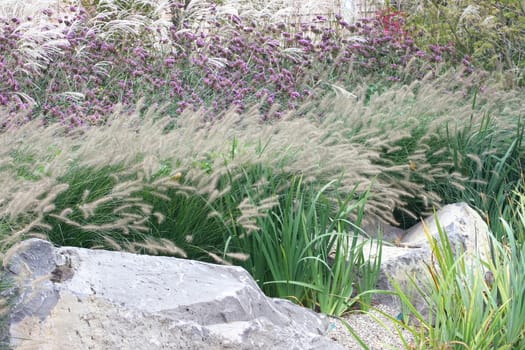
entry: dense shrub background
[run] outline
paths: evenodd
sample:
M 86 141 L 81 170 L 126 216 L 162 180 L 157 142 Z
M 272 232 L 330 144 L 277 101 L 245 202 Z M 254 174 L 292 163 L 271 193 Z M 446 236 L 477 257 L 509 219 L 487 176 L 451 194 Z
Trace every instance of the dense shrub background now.
M 424 0 L 422 1 L 408 2 L 404 5 L 409 16 L 408 26 L 413 33 L 418 33 L 414 37 L 417 44 L 423 47 L 429 45 L 453 43 L 455 47 L 465 58 L 477 66 L 489 70 L 495 70 L 501 72 L 506 86 L 516 85 L 523 86 L 525 82 L 524 78 L 525 60 L 525 7 L 522 1 L 511 0 L 499 1 L 484 0 L 480 1 L 452 1 Z
M 280 117 L 285 110 L 295 109 L 313 95 L 320 96 L 332 84 L 351 91 L 359 83 L 367 80 L 371 94 L 385 88 L 393 82 L 409 82 L 439 70 L 443 62 L 450 66 L 461 61 L 453 44 L 431 46 L 429 50 L 419 49 L 405 28 L 403 15 L 398 12 L 379 12 L 376 17 L 348 25 L 339 15 L 334 22 L 318 15 L 311 23 L 292 25 L 260 22 L 232 15 L 218 15 L 212 6 L 204 25 L 192 26 L 188 23 L 176 24 L 152 16 L 152 11 L 149 7 L 107 8 L 100 4 L 99 12 L 90 13 L 81 7 L 72 6 L 58 13 L 46 9 L 39 20 L 32 18 L 2 18 L 0 44 L 4 53 L 0 68 L 0 105 L 8 107 L 11 116 L 23 110 L 27 120 L 39 116 L 47 123 L 57 121 L 73 126 L 102 123 L 118 102 L 132 109 L 140 97 L 146 97 L 148 103 L 170 103 L 169 113 L 175 117 L 187 108 L 197 109 L 203 107 L 210 111 L 210 118 L 234 105 L 240 112 L 257 102 L 265 117 Z M 24 121 L 2 120 L 3 126 Z
M 56 244 L 122 250 L 140 253 L 171 255 L 245 267 L 268 295 L 288 298 L 310 308 L 338 316 L 355 307 L 368 308 L 377 276 L 378 259 L 367 262 L 360 237 L 379 233 L 362 231 L 363 223 L 378 220 L 406 228 L 445 203 L 464 201 L 476 209 L 488 223 L 494 235 L 494 261 L 479 263 L 492 271 L 499 284 L 491 290 L 477 274 L 465 275 L 456 261 L 440 260 L 440 264 L 455 273 L 445 276 L 429 267 L 429 272 L 447 281 L 428 298 L 444 325 L 441 334 L 424 320 L 415 335 L 422 350 L 466 342 L 474 349 L 483 339 L 505 339 L 517 345 L 523 337 L 523 296 L 504 272 L 509 265 L 518 277 L 523 269 L 523 143 L 525 106 L 523 102 L 523 6 L 518 1 L 419 1 L 377 11 L 373 16 L 349 24 L 340 16 L 313 16 L 302 23 L 282 21 L 254 11 L 228 11 L 220 4 L 201 1 L 168 2 L 104 0 L 84 1 L 80 5 L 64 5 L 30 11 L 9 11 L 0 20 L 0 253 L 27 237 L 45 237 Z M 472 299 L 490 302 L 484 310 L 448 312 L 443 301 Z M 478 316 L 482 337 L 456 331 L 473 315 Z M 463 292 L 468 281 L 479 287 Z M 508 328 L 508 337 L 497 333 Z M 492 323 L 490 333 L 482 327 Z M 508 297 L 502 306 L 500 296 Z

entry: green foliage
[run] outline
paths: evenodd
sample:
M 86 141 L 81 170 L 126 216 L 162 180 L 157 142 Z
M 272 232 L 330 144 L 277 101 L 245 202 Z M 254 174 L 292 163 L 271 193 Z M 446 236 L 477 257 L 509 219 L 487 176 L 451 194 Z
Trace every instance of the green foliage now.
M 369 41 L 342 42 L 354 48 L 344 56 L 332 29 L 301 29 L 306 49 L 300 51 L 296 29 L 259 23 L 216 21 L 217 27 L 196 35 L 190 30 L 211 8 L 185 2 L 169 1 L 156 6 L 149 0 L 81 0 L 88 12 L 87 27 L 71 25 L 71 33 L 85 31 L 72 68 L 84 67 L 82 52 L 89 46 L 102 83 L 97 89 L 90 71 L 79 69 L 75 79 L 60 65 L 49 64 L 67 45 L 50 53 L 45 66 L 52 82 L 66 82 L 67 92 L 56 97 L 57 107 L 66 107 L 81 98 L 73 93 L 84 88 L 104 98 L 99 135 L 85 127 L 76 132 L 29 127 L 0 134 L 0 172 L 3 191 L 0 196 L 0 254 L 20 239 L 43 234 L 55 244 L 125 250 L 140 253 L 164 254 L 244 266 L 268 295 L 285 298 L 330 315 L 341 315 L 356 306 L 368 310 L 380 270 L 381 242 L 363 240 L 359 226 L 365 214 L 409 225 L 433 205 L 464 201 L 482 213 L 494 233 L 492 259 L 473 264 L 453 249 L 442 229 L 439 242 L 431 239 L 435 260 L 428 268 L 429 286 L 414 285 L 429 303 L 430 320 L 418 313 L 407 294 L 397 291 L 406 308 L 419 322 L 419 326 L 398 323 L 399 328 L 408 328 L 417 341 L 406 348 L 435 349 L 525 349 L 525 198 L 522 169 L 523 159 L 522 91 L 515 87 L 525 85 L 525 9 L 523 1 L 453 1 L 423 0 L 412 3 L 405 13 L 417 46 L 406 35 L 400 16 L 397 28 L 377 27 L 368 20 L 356 26 L 340 22 L 355 38 L 374 29 Z M 163 115 L 179 115 L 160 128 L 143 113 L 136 120 L 125 114 L 110 120 L 115 101 L 125 102 L 125 94 L 172 104 L 153 120 L 164 123 Z M 494 78 L 440 71 L 458 61 L 443 59 L 442 54 L 458 57 L 456 50 L 465 57 L 464 65 L 503 72 L 516 94 L 500 95 L 488 86 Z M 210 114 L 181 114 L 184 107 L 215 104 L 240 107 L 241 113 L 233 117 L 222 114 L 210 124 Z M 287 118 L 260 123 L 264 116 L 251 113 L 247 107 L 256 102 L 265 113 L 277 102 L 299 112 Z M 166 28 L 153 25 L 162 13 L 170 15 L 177 30 L 167 51 L 159 37 Z M 49 82 L 37 73 L 33 90 L 46 93 Z M 243 91 L 254 92 L 243 103 L 230 99 Z M 311 64 L 297 64 L 310 53 L 317 55 Z M 255 78 L 261 73 L 275 69 L 278 74 Z M 216 79 L 213 90 L 203 77 Z M 332 98 L 331 91 L 318 86 L 329 86 L 340 96 Z M 226 80 L 233 71 L 237 86 Z M 272 96 L 282 85 L 285 95 Z M 13 115 L 1 110 L 1 118 L 8 119 Z M 299 67 L 296 81 L 288 76 Z M 127 64 L 139 60 L 136 71 Z M 116 60 L 104 63 L 111 52 Z M 74 111 L 81 120 L 85 110 Z M 0 294 L 7 286 L 0 279 Z M 393 36 L 383 31 L 399 30 Z M 223 49 L 232 55 L 220 56 Z M 86 33 L 97 32 L 96 39 Z
M 158 213 L 156 218 L 149 221 L 148 226 L 149 234 L 155 237 L 168 240 L 184 251 L 188 258 L 204 261 L 211 261 L 208 252 L 220 255 L 227 229 L 221 213 L 208 203 L 207 196 L 199 194 L 193 191 L 182 191 L 174 187 L 162 193 L 167 198 L 159 197 L 150 191 L 144 190 L 141 196 L 144 202 L 151 206 L 152 212 Z
M 139 230 L 132 229 L 133 222 L 140 221 L 136 218 L 131 220 L 132 215 L 136 215 L 142 219 L 145 214 L 140 205 L 130 200 L 138 189 L 132 174 L 123 174 L 123 168 L 117 165 L 107 166 L 98 169 L 73 165 L 66 174 L 58 179 L 59 183 L 67 184 L 67 188 L 56 196 L 53 205 L 55 209 L 45 214 L 44 222 L 51 226 L 48 235 L 49 239 L 58 245 L 68 245 L 84 247 L 104 246 L 108 248 L 106 237 L 119 241 L 130 241 L 139 240 L 142 234 Z
M 204 157 L 205 161 L 189 162 L 192 166 L 183 172 L 175 172 L 171 161 L 162 161 L 149 178 L 144 173 L 144 156 L 135 157 L 142 167 L 126 166 L 119 163 L 94 166 L 82 165 L 73 160 L 64 173 L 56 179 L 56 186 L 45 192 L 42 198 L 44 209 L 34 211 L 41 229 L 53 243 L 63 246 L 100 247 L 138 252 L 173 253 L 194 259 L 227 263 L 236 262 L 246 267 L 269 295 L 288 298 L 307 307 L 331 314 L 340 315 L 357 303 L 365 309 L 370 303 L 370 292 L 377 281 L 380 257 L 370 260 L 364 253 L 364 243 L 359 238 L 359 226 L 364 213 L 369 192 L 359 193 L 356 188 L 344 197 L 340 197 L 340 183 L 335 180 L 320 188 L 318 181 L 306 181 L 300 176 L 294 176 L 283 169 L 258 162 L 247 162 L 234 165 L 238 157 L 242 157 L 243 147 L 234 137 L 228 153 L 215 152 Z M 5 216 L 2 230 L 7 237 L 11 229 Z M 259 157 L 265 152 L 265 145 L 259 143 L 256 147 Z M 162 249 L 169 243 L 180 250 Z M 28 152 L 26 156 L 34 160 L 37 156 Z M 221 170 L 221 162 L 227 166 L 228 171 Z M 358 218 L 352 223 L 347 219 L 352 216 Z M 196 171 L 199 175 L 190 176 L 191 171 Z M 18 171 L 17 167 L 3 170 Z
M 416 39 L 421 46 L 432 44 L 445 44 L 452 42 L 462 54 L 470 56 L 475 64 L 489 70 L 499 69 L 511 72 L 515 82 L 522 86 L 525 82 L 524 78 L 525 60 L 525 7 L 522 1 L 518 0 L 492 1 L 493 0 L 474 1 L 468 0 L 456 1 L 422 0 L 407 5 L 408 22 L 412 27 L 412 31 L 417 34 Z
M 525 244 L 525 180 L 522 176 L 520 183 L 516 185 L 516 187 L 509 199 L 508 198 L 509 204 L 503 212 L 503 216 L 505 219 L 506 224 L 501 228 L 505 231 L 511 230 L 514 234 L 514 239 L 521 244 Z
M 135 169 L 125 169 L 119 165 L 110 165 L 99 168 L 76 166 L 72 166 L 65 175 L 59 178 L 58 182 L 67 184 L 67 188 L 57 195 L 53 205 L 53 209 L 44 215 L 43 221 L 48 227 L 46 231 L 48 239 L 60 246 L 67 245 L 85 247 L 103 247 L 107 249 L 125 249 L 144 253 L 156 251 L 154 249 L 148 250 L 148 240 L 155 239 L 166 240 L 181 250 L 177 254 L 199 260 L 211 260 L 206 252 L 217 252 L 222 243 L 226 228 L 218 212 L 210 205 L 208 195 L 198 193 L 191 183 L 185 183 L 181 173 L 171 176 L 171 165 L 164 162 L 150 180 L 146 180 L 141 172 Z M 168 250 L 161 253 L 169 254 Z
M 459 181 L 459 186 L 450 186 L 445 183 L 428 185 L 450 203 L 459 201 L 463 201 L 480 211 L 498 239 L 503 232 L 499 219 L 508 206 L 508 199 L 515 187 L 521 181 L 521 167 L 525 155 L 522 146 L 524 127 L 519 117 L 512 125 L 502 125 L 488 115 L 484 115 L 478 123 L 472 116 L 468 122 L 458 122 L 447 123 L 442 131 L 432 140 L 433 147 L 429 151 L 429 161 L 437 163 L 446 159 L 451 161 L 450 173 L 457 173 L 464 179 Z M 445 145 L 441 152 L 437 152 L 440 145 Z
M 249 252 L 250 257 L 243 264 L 261 286 L 267 295 L 290 299 L 303 305 L 333 315 L 341 315 L 358 301 L 364 305 L 369 301 L 365 292 L 376 283 L 379 264 L 378 258 L 369 263 L 363 252 L 363 244 L 359 239 L 358 227 L 364 212 L 367 195 L 359 196 L 353 192 L 345 199 L 339 199 L 335 208 L 328 195 L 338 190 L 333 181 L 317 191 L 314 186 L 304 184 L 300 177 L 291 180 L 287 191 L 277 198 L 276 202 L 259 209 L 254 205 L 252 209 L 260 213 L 253 222 L 238 226 L 232 233 L 228 242 L 234 247 L 240 247 L 240 251 Z M 357 222 L 351 223 L 346 219 L 351 211 L 357 211 Z M 361 300 L 356 294 L 362 291 Z M 250 200 L 254 202 L 253 195 Z M 242 212 L 240 218 L 244 218 Z
M 16 177 L 22 180 L 36 181 L 49 175 L 49 170 L 45 164 L 61 154 L 61 150 L 55 145 L 49 145 L 47 148 L 47 154 L 45 158 L 37 161 L 32 153 L 23 146 L 13 150 L 10 154 L 11 162 L 5 165 L 0 165 L 0 171 L 10 170 L 14 173 Z
M 407 349 L 517 349 L 525 347 L 525 252 L 522 244 L 513 238 L 516 234 L 508 223 L 502 219 L 504 230 L 500 235 L 509 243 L 503 244 L 491 236 L 493 255 L 491 260 L 486 261 L 474 256 L 466 256 L 452 246 L 445 231 L 438 225 L 440 241 L 428 235 L 434 257 L 433 261 L 428 267 L 428 283 L 422 286 L 422 276 L 412 282 L 414 287 L 423 296 L 429 307 L 429 317 L 422 315 L 413 305 L 409 296 L 396 285 L 397 292 L 405 307 L 418 322 L 413 323 L 406 317 L 405 323 L 395 320 L 399 328 L 408 329 L 414 338 L 413 344 L 404 339 Z M 519 211 L 520 220 L 525 220 L 525 212 Z

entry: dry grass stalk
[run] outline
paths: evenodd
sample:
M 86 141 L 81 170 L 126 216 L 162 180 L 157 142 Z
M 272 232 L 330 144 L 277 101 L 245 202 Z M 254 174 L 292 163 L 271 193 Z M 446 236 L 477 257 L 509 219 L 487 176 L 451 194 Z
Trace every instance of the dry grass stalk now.
M 185 251 L 178 247 L 172 242 L 166 239 L 157 239 L 149 237 L 143 242 L 129 242 L 125 247 L 126 250 L 129 250 L 134 252 L 138 249 L 142 249 L 149 253 L 156 255 L 161 254 L 166 254 L 175 256 L 179 256 L 184 258 L 188 257 Z
M 409 86 L 394 88 L 380 96 L 373 96 L 368 104 L 363 101 L 364 92 L 358 89 L 352 93 L 358 97 L 330 96 L 313 106 L 306 106 L 300 111 L 307 114 L 299 118 L 291 113 L 279 122 L 263 123 L 255 108 L 241 115 L 231 112 L 226 112 L 218 122 L 205 122 L 205 112 L 186 111 L 176 120 L 162 116 L 162 109 L 149 108 L 145 116 L 115 112 L 108 126 L 80 129 L 73 136 L 57 125 L 43 129 L 34 121 L 20 128 L 0 134 L 0 173 L 0 218 L 17 218 L 29 215 L 35 218 L 47 213 L 72 225 L 99 232 L 110 229 L 145 231 L 144 223 L 152 214 L 152 209 L 133 193 L 146 189 L 162 200 L 171 200 L 165 194 L 168 188 L 189 196 L 196 194 L 208 199 L 209 205 L 232 190 L 218 181 L 227 173 L 235 179 L 242 176 L 241 169 L 248 164 L 262 164 L 283 173 L 304 175 L 305 181 L 327 181 L 340 179 L 342 192 L 349 192 L 357 185 L 358 193 L 371 189 L 366 211 L 387 221 L 394 221 L 392 214 L 394 208 L 403 209 L 407 198 L 421 198 L 429 207 L 439 205 L 441 198 L 411 178 L 416 175 L 430 182 L 445 179 L 461 190 L 465 179 L 460 173 L 448 173 L 449 161 L 429 166 L 427 151 L 432 144 L 432 136 L 447 122 L 458 122 L 458 129 L 472 116 L 474 123 L 479 123 L 484 112 L 492 112 L 503 129 L 525 109 L 514 92 L 491 91 L 479 95 L 481 112 L 473 114 L 460 91 L 454 88 L 454 72 L 440 79 L 418 81 Z M 114 164 L 125 170 L 114 172 L 116 184 L 110 193 L 86 203 L 90 194 L 86 191 L 83 202 L 77 203 L 85 218 L 93 217 L 98 206 L 117 200 L 119 204 L 113 212 L 117 218 L 115 222 L 98 225 L 86 225 L 68 218 L 71 212 L 54 212 L 53 202 L 68 186 L 59 179 L 72 169 L 86 167 L 101 171 Z M 386 156 L 400 152 L 402 143 L 425 119 L 427 124 L 405 166 L 397 164 Z M 273 199 L 257 198 L 261 208 L 246 206 L 239 220 L 249 230 L 257 229 L 252 219 L 261 214 L 261 209 L 273 204 Z M 22 236 L 34 228 L 28 218 L 29 229 L 16 229 L 7 241 L 11 242 L 14 236 Z M 18 172 L 22 166 L 28 174 L 37 174 L 35 179 L 24 179 Z M 170 174 L 161 175 L 166 163 L 177 165 Z M 174 128 L 166 133 L 164 126 L 174 122 Z M 164 220 L 164 213 L 155 213 L 159 221 Z M 265 178 L 261 178 L 257 186 L 264 188 Z M 232 158 L 232 142 L 237 145 Z M 473 160 L 479 159 L 479 155 L 468 155 Z M 44 163 L 46 171 L 38 170 Z M 198 164 L 206 164 L 205 170 Z M 129 214 L 141 216 L 131 218 Z

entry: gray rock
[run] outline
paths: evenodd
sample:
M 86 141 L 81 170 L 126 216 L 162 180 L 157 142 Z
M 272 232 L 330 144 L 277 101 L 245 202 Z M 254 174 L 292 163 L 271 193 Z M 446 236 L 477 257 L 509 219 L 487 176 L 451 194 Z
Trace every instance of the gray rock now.
M 394 243 L 400 241 L 406 233 L 406 231 L 398 227 L 392 226 L 391 224 L 387 223 L 376 217 L 368 217 L 362 222 L 361 229 L 364 234 L 372 238 L 377 239 L 380 234 L 381 238 L 384 242 Z
M 377 288 L 384 290 L 394 290 L 391 281 L 398 283 L 405 293 L 409 295 L 414 306 L 425 316 L 428 312 L 428 307 L 409 279 L 413 278 L 421 289 L 429 282 L 430 284 L 427 264 L 433 264 L 432 253 L 429 242 L 424 232 L 423 222 L 409 229 L 403 237 L 394 244 L 387 244 L 383 245 L 381 260 L 381 270 Z M 479 215 L 465 203 L 458 203 L 445 206 L 436 213 L 440 225 L 446 233 L 451 245 L 457 254 L 464 252 L 468 261 L 475 263 L 477 257 L 485 260 L 490 256 L 489 231 L 487 225 Z M 400 308 L 400 303 L 397 297 L 390 295 L 379 295 L 375 298 L 377 302 L 394 307 Z M 424 219 L 429 234 L 439 241 L 439 234 L 434 215 Z M 376 251 L 375 245 L 366 244 L 365 256 L 373 255 Z M 477 264 L 471 268 L 478 268 Z
M 12 293 L 16 295 L 9 319 L 9 338 L 12 349 L 275 349 L 343 349 L 325 336 L 329 323 L 328 318 L 283 300 L 267 298 L 244 268 L 216 265 L 181 259 L 66 247 L 56 248 L 46 241 L 32 239 L 20 243 L 9 251 L 3 278 L 12 277 L 15 282 Z

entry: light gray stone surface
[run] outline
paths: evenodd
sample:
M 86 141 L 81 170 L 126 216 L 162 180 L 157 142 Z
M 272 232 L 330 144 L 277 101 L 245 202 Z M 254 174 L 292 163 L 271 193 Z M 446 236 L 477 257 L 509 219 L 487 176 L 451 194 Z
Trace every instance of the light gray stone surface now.
M 435 262 L 428 239 L 424 231 L 424 226 L 426 226 L 428 233 L 439 241 L 439 234 L 434 215 L 424 219 L 424 224 L 420 223 L 407 230 L 406 234 L 395 244 L 385 244 L 382 249 L 380 277 L 378 283 L 378 289 L 387 290 L 394 290 L 390 280 L 396 281 L 411 298 L 412 302 L 421 313 L 426 314 L 428 307 L 419 294 L 413 288 L 410 278 L 414 278 L 420 288 L 430 281 L 424 280 L 429 276 L 427 265 Z M 476 263 L 476 256 L 486 261 L 490 255 L 489 236 L 489 230 L 487 225 L 475 210 L 471 208 L 465 203 L 458 203 L 445 206 L 436 212 L 436 216 L 451 244 L 458 254 L 462 252 L 466 254 L 467 260 Z M 388 295 L 378 295 L 375 301 L 401 310 L 399 300 L 396 296 Z M 376 246 L 366 244 L 365 256 L 373 255 L 376 251 Z
M 9 329 L 11 346 L 15 349 L 257 349 L 342 349 L 340 345 L 325 337 L 329 324 L 328 318 L 286 301 L 266 298 L 246 270 L 238 267 L 222 266 L 174 258 L 137 255 L 126 253 L 65 247 L 56 249 L 46 241 L 32 239 L 21 243 L 7 254 L 6 274 L 15 279 L 19 294 L 11 314 Z
M 13 349 L 291 349 L 360 349 L 359 345 L 338 320 L 321 316 L 284 300 L 265 298 L 247 272 L 240 268 L 212 265 L 186 260 L 71 248 L 55 248 L 46 241 L 30 240 L 22 243 L 8 254 L 7 273 L 18 280 L 20 295 L 11 315 L 10 333 Z M 394 279 L 410 294 L 409 275 L 420 282 L 427 275 L 425 262 L 432 262 L 432 254 L 421 223 L 412 228 L 395 244 L 384 245 L 383 250 L 379 289 L 393 289 L 389 280 Z M 488 228 L 480 216 L 463 202 L 446 206 L 437 212 L 438 219 L 453 245 L 471 257 L 479 256 L 486 259 L 489 255 Z M 349 314 L 344 317 L 346 321 L 371 349 L 401 348 L 402 344 L 391 326 L 382 328 L 370 315 Z M 376 307 L 394 317 L 402 311 L 397 297 L 378 295 Z M 416 292 L 410 298 L 421 312 L 426 313 L 426 305 Z M 438 237 L 434 217 L 429 217 L 425 221 L 431 236 Z M 373 245 L 365 244 L 372 255 L 377 250 Z

